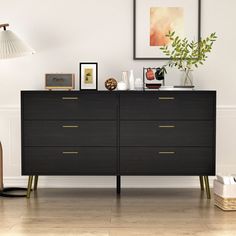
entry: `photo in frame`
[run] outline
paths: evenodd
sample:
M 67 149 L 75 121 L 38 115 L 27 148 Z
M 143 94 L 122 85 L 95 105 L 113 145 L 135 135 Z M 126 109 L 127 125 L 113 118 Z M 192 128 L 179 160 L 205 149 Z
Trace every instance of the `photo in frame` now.
M 82 62 L 79 64 L 80 80 L 80 85 L 79 83 L 80 90 L 98 90 L 97 85 L 98 87 L 98 63 L 94 62 Z
M 201 34 L 201 0 L 134 0 L 134 41 L 133 56 L 134 60 L 167 60 L 171 59 L 164 55 L 160 48 L 161 47 L 170 43 L 166 35 L 170 31 L 175 31 L 177 35 L 183 38 L 187 38 L 189 40 L 200 40 Z

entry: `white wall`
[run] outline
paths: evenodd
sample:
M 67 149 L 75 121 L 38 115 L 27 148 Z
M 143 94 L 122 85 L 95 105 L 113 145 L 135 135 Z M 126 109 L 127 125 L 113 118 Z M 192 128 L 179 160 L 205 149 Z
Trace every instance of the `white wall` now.
M 65 72 L 77 73 L 79 61 L 97 61 L 99 65 L 99 88 L 104 89 L 104 81 L 110 76 L 119 79 L 123 70 L 134 69 L 136 77 L 142 77 L 142 66 L 160 66 L 164 62 L 158 61 L 133 61 L 133 0 L 28 0 L 0 0 L 0 23 L 10 22 L 11 29 L 29 43 L 37 52 L 34 56 L 0 61 L 0 138 L 4 146 L 4 162 L 5 184 L 24 184 L 25 178 L 20 177 L 20 91 L 27 89 L 44 89 L 44 73 Z M 216 43 L 207 63 L 194 74 L 195 84 L 199 89 L 216 89 L 218 93 L 217 142 L 217 172 L 236 172 L 235 144 L 236 136 L 236 97 L 235 93 L 236 83 L 235 73 L 236 35 L 233 25 L 236 21 L 236 0 L 219 1 L 211 0 L 202 0 L 202 35 L 205 36 L 212 32 L 216 31 L 219 37 Z M 157 177 L 147 178 L 139 177 L 137 182 L 137 178 L 127 178 L 127 186 L 172 186 L 197 186 L 196 178 L 180 178 L 177 182 L 176 178 Z M 43 178 L 43 186 L 58 186 L 59 180 L 61 185 L 71 183 L 71 186 L 112 186 L 115 178 L 74 177 L 72 183 L 70 178 Z M 168 72 L 167 83 L 171 85 L 179 82 L 180 74 L 174 70 Z

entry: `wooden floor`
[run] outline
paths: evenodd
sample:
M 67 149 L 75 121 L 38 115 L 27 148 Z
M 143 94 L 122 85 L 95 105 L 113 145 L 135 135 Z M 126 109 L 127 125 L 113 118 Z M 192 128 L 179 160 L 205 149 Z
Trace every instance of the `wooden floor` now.
M 124 189 L 120 198 L 117 198 L 114 189 L 39 189 L 36 196 L 35 192 L 29 200 L 24 198 L 18 199 L 0 198 L 0 236 L 11 235 L 41 235 L 45 236 L 52 235 L 109 236 L 166 236 L 170 235 L 179 236 L 189 235 L 200 236 L 236 236 L 236 212 L 224 212 L 213 206 L 213 200 L 207 200 L 205 196 L 201 196 L 199 189 Z

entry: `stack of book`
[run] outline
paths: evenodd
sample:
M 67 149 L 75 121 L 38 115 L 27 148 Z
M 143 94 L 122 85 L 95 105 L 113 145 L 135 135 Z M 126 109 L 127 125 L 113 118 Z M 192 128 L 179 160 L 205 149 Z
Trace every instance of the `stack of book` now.
M 227 211 L 235 211 L 236 209 L 236 175 L 232 175 L 228 176 L 217 175 L 217 179 L 215 180 L 214 181 L 214 189 L 215 201 L 215 205 L 221 209 Z

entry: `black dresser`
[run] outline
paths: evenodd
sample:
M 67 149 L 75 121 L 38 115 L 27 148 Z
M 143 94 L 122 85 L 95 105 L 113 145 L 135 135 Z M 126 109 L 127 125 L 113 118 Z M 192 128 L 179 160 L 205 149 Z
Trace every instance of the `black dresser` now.
M 155 92 L 133 91 L 116 92 L 98 91 L 52 91 L 22 91 L 21 97 L 22 113 L 22 174 L 30 176 L 28 186 L 28 198 L 35 175 L 34 188 L 37 189 L 38 176 L 43 175 L 117 175 L 117 192 L 120 193 L 120 175 L 154 175 L 199 176 L 202 191 L 206 188 L 208 198 L 210 198 L 208 176 L 215 175 L 215 146 L 216 112 L 216 91 L 161 91 Z

